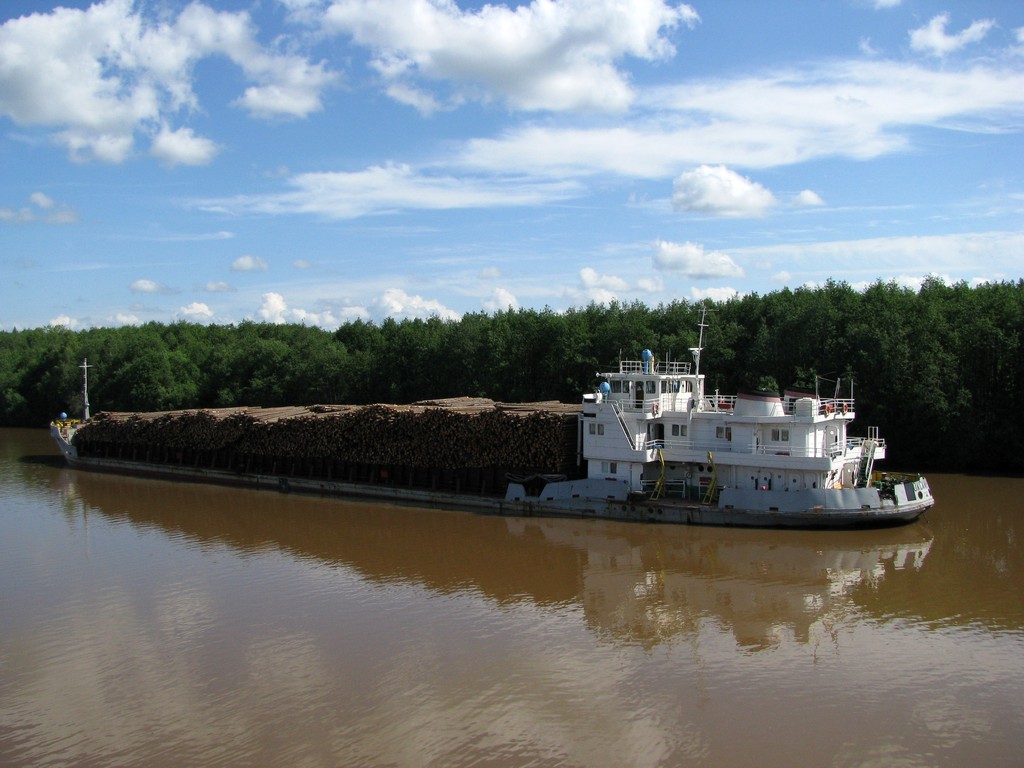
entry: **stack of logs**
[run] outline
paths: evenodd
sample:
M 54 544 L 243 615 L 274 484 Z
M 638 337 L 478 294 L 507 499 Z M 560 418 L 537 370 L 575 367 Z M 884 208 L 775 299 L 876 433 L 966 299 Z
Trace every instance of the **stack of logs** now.
M 242 456 L 269 456 L 302 459 L 334 459 L 354 463 L 443 469 L 488 468 L 549 473 L 570 473 L 577 462 L 577 425 L 581 407 L 557 402 L 506 404 L 483 398 L 462 397 L 418 402 L 411 405 L 317 405 L 308 407 L 203 409 L 152 413 L 102 412 L 78 429 L 73 440 L 83 453 L 91 453 L 110 446 L 183 451 L 225 451 Z

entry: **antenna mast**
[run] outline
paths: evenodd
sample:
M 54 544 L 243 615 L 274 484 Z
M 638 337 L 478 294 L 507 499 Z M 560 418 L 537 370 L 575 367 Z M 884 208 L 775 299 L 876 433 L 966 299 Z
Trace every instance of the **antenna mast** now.
M 88 393 L 88 368 L 94 367 L 87 363 L 87 358 L 83 358 L 83 363 L 79 366 L 83 371 L 83 394 L 84 420 L 88 421 L 90 417 L 90 407 Z
M 695 362 L 695 375 L 699 375 L 700 362 L 700 358 L 703 347 L 703 343 L 704 329 L 709 326 L 705 323 L 707 311 L 706 306 L 702 305 L 701 310 L 701 318 L 699 324 L 699 337 L 698 346 L 690 349 Z

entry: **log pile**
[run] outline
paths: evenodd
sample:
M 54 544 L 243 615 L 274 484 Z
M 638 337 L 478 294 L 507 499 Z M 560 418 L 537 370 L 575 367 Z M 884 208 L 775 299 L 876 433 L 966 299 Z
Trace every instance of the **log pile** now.
M 202 409 L 154 413 L 102 412 L 77 430 L 74 443 L 86 452 L 98 445 L 198 451 L 230 451 L 238 455 L 310 459 L 327 459 L 366 464 L 430 468 L 434 469 L 499 468 L 564 474 L 576 465 L 577 424 L 581 406 L 552 402 L 509 404 L 469 397 L 424 401 L 408 405 L 316 405 L 307 407 Z

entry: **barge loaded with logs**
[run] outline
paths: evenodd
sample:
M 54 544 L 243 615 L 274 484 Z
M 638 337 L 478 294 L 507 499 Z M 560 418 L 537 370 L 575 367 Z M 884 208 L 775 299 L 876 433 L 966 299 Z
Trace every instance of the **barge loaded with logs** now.
M 645 349 L 640 360 L 621 360 L 616 369 L 597 374 L 598 385 L 577 404 L 550 403 L 506 404 L 483 398 L 451 398 L 404 405 L 322 405 L 294 408 L 199 409 L 156 413 L 100 413 L 81 422 L 63 418 L 51 424 L 52 433 L 69 465 L 74 468 L 443 507 L 506 515 L 571 516 L 632 521 L 738 526 L 820 528 L 872 527 L 910 523 L 935 504 L 926 479 L 919 475 L 878 472 L 873 465 L 886 457 L 886 443 L 873 426 L 861 437 L 848 432 L 855 415 L 852 391 L 841 397 L 837 381 L 834 391 L 741 392 L 733 396 L 706 392 L 699 346 L 690 350 L 694 361 L 661 361 Z

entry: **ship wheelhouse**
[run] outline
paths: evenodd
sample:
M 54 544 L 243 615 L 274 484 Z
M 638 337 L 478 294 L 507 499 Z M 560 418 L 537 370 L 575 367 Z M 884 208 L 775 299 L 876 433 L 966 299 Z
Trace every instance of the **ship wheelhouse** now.
M 788 390 L 782 395 L 769 392 L 742 392 L 734 396 L 705 392 L 705 378 L 688 362 L 658 361 L 646 350 L 642 360 L 621 360 L 617 370 L 598 374 L 601 381 L 597 392 L 584 397 L 582 447 L 589 477 L 619 480 L 627 484 L 630 492 L 711 502 L 725 488 L 765 491 L 797 491 L 869 485 L 874 460 L 884 458 L 885 445 L 873 427 L 867 439 L 847 436 L 847 427 L 854 417 L 853 398 L 821 397 L 815 392 Z

